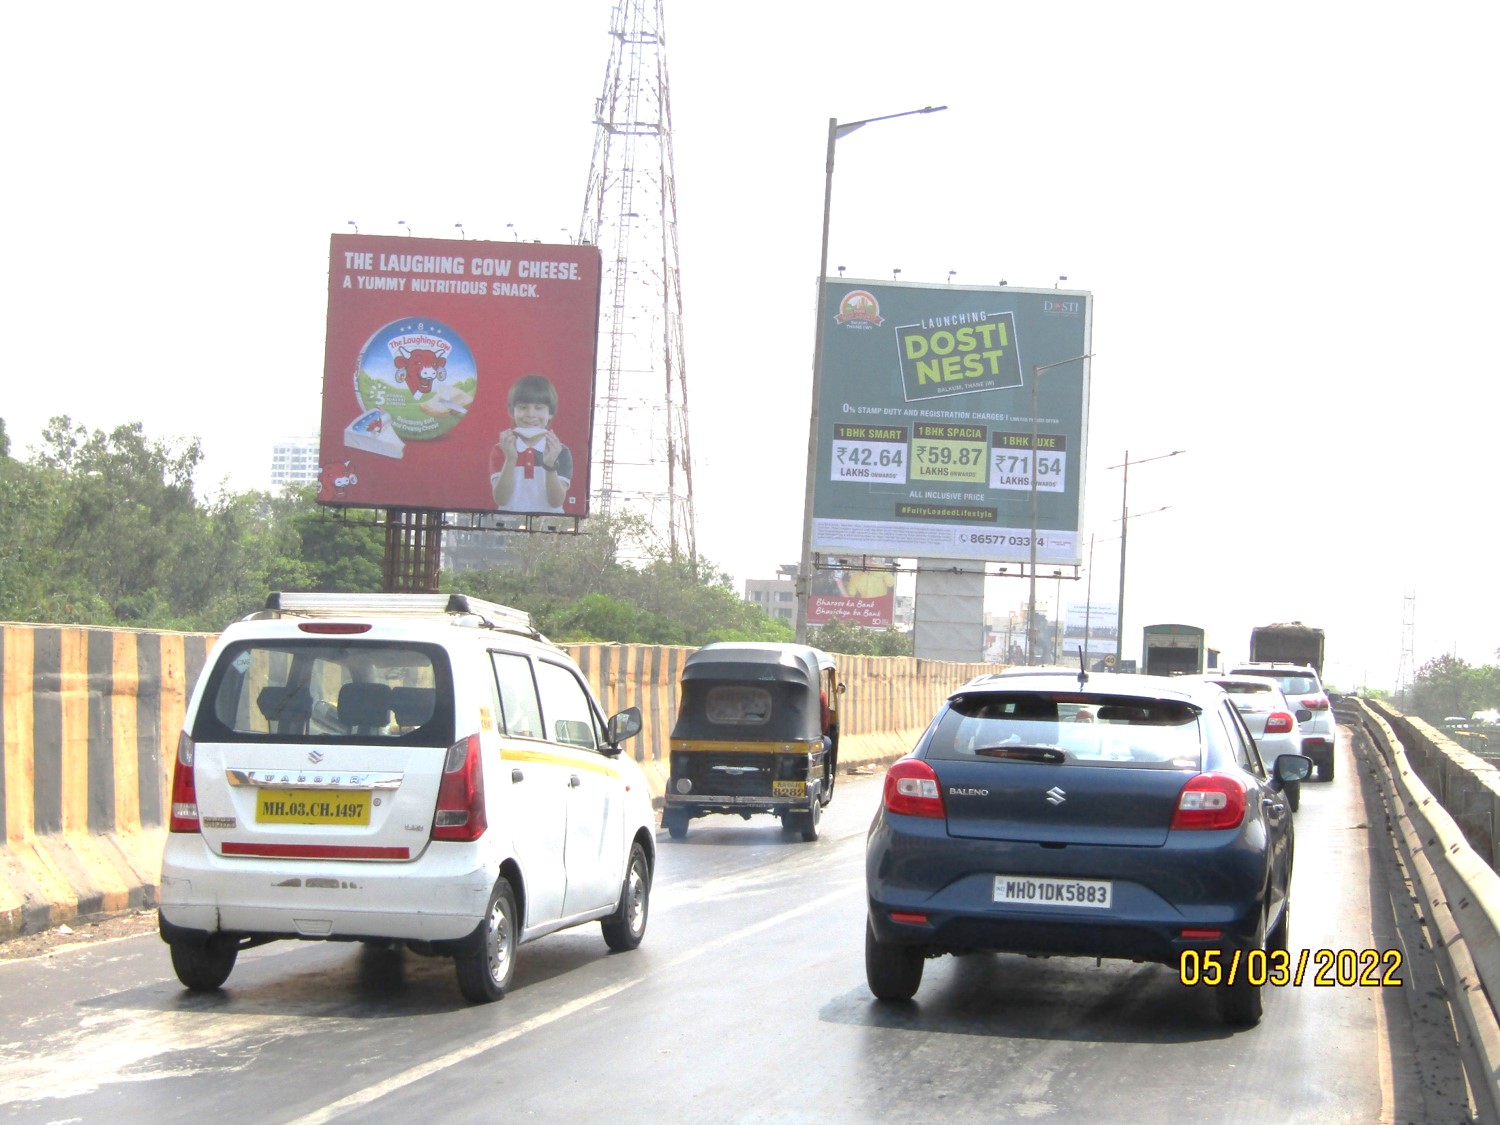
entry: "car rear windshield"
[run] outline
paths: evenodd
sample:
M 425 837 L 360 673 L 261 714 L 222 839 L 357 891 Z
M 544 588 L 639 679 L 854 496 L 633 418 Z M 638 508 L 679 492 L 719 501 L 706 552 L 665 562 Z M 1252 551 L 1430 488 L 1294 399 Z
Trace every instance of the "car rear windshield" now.
M 337 640 L 245 641 L 226 648 L 215 662 L 191 736 L 205 742 L 393 743 L 448 747 L 454 740 L 452 681 L 446 652 L 436 645 L 341 639 Z
M 1184 701 L 1074 693 L 988 692 L 956 697 L 938 723 L 925 754 L 930 758 L 956 760 L 1028 761 L 1094 766 L 1172 769 L 1199 769 L 1202 742 L 1198 708 Z
M 1256 670 L 1253 674 L 1275 681 L 1287 696 L 1296 695 L 1316 694 L 1321 690 L 1316 678 L 1305 674 L 1278 672 L 1267 670 Z

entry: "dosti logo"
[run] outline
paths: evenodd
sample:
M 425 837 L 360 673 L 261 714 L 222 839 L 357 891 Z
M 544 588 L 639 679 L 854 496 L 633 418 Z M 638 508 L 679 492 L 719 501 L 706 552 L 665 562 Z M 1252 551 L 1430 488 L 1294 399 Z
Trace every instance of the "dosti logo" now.
M 836 320 L 837 325 L 846 325 L 857 328 L 872 328 L 883 324 L 877 299 L 869 291 L 858 290 L 847 293 L 841 300 Z

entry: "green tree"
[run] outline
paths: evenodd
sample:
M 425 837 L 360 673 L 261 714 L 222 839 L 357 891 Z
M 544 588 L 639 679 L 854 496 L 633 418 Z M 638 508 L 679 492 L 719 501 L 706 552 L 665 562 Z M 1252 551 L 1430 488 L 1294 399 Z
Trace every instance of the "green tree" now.
M 62 475 L 4 457 L 0 462 L 0 580 L 0 620 L 31 622 L 48 620 L 46 607 L 62 588 L 74 585 L 59 573 L 53 553 L 62 506 Z
M 697 646 L 719 640 L 789 641 L 793 635 L 791 627 L 738 598 L 727 575 L 707 561 L 672 560 L 655 547 L 651 529 L 639 516 L 591 516 L 580 534 L 518 535 L 510 550 L 510 566 L 446 574 L 444 586 L 529 610 L 541 631 L 558 641 L 604 640 L 626 643 Z M 638 566 L 625 562 L 626 558 L 646 560 Z
M 193 475 L 203 456 L 196 439 L 179 444 L 149 440 L 138 423 L 90 433 L 64 416 L 53 418 L 43 433 L 44 446 L 35 461 L 39 469 L 59 477 L 60 507 L 50 545 L 56 571 L 66 579 L 57 593 L 71 606 L 74 619 L 86 623 L 148 624 L 173 607 L 192 610 L 192 590 L 201 584 L 199 572 L 204 521 L 193 493 Z
M 1482 708 L 1487 676 L 1457 656 L 1446 654 L 1428 661 L 1417 672 L 1412 684 L 1406 710 L 1437 726 L 1447 716 L 1461 716 L 1466 718 L 1475 710 Z
M 829 652 L 850 655 L 910 656 L 914 650 L 911 635 L 893 629 L 878 631 L 854 624 L 841 618 L 836 618 L 822 626 L 808 630 L 810 643 Z

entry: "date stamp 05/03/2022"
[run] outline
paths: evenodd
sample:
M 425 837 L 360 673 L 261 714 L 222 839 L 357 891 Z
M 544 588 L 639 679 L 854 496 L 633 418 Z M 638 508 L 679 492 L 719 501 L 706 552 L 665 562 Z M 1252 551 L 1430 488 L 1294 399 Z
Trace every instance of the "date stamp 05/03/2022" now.
M 1316 987 L 1399 987 L 1404 983 L 1400 973 L 1404 957 L 1400 949 L 1385 949 L 1324 948 L 1293 953 L 1286 950 L 1183 950 L 1178 963 L 1179 982 L 1186 986 L 1219 986 L 1247 982 L 1253 986 L 1294 987 L 1309 985 Z

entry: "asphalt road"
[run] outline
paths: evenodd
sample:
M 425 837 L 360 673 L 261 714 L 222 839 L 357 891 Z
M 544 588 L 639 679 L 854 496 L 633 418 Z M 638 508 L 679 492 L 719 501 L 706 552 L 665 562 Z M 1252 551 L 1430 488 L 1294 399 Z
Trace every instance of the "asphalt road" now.
M 609 955 L 595 924 L 523 947 L 512 993 L 495 1006 L 466 1006 L 447 961 L 339 944 L 279 943 L 246 952 L 221 994 L 191 995 L 176 985 L 165 948 L 151 933 L 0 950 L 0 1119 L 33 1122 L 307 1122 L 334 1121 L 882 1122 L 1111 1121 L 1439 1122 L 1468 1120 L 1468 1101 L 1439 987 L 1414 926 L 1411 901 L 1385 840 L 1383 817 L 1346 739 L 1340 739 L 1337 782 L 1305 785 L 1297 825 L 1291 949 L 1313 951 L 1303 985 L 1269 990 L 1262 1024 L 1236 1033 L 1218 1023 L 1211 997 L 1166 967 L 988 955 L 930 961 L 915 1002 L 887 1006 L 871 999 L 863 978 L 863 836 L 880 794 L 879 777 L 843 778 L 814 845 L 783 834 L 773 819 L 695 821 L 685 842 L 662 838 L 648 933 L 639 951 Z M 1314 986 L 1317 950 L 1401 950 L 1402 987 Z

